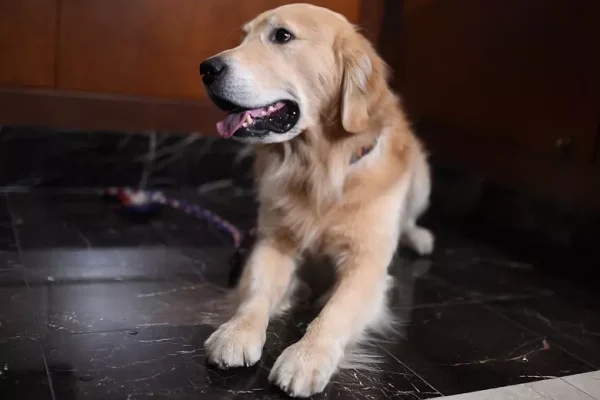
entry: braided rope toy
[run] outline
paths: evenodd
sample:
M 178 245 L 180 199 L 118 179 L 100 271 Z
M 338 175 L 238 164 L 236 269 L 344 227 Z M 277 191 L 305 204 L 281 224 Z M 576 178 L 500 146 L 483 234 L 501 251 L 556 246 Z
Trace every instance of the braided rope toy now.
M 174 199 L 166 197 L 162 192 L 136 189 L 129 188 L 109 187 L 103 193 L 106 198 L 117 200 L 125 210 L 140 215 L 148 215 L 156 213 L 166 206 L 178 210 L 214 225 L 218 229 L 228 235 L 232 240 L 235 250 L 234 254 L 230 261 L 232 268 L 229 279 L 230 285 L 234 285 L 238 280 L 247 255 L 254 241 L 255 231 L 250 231 L 247 235 L 243 235 L 237 227 L 228 221 L 209 210 L 183 200 Z

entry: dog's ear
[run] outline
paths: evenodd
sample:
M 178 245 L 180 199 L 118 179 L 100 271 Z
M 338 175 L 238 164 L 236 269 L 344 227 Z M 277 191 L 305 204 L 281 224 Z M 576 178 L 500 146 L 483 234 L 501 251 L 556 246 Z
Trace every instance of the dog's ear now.
M 387 77 L 387 67 L 368 40 L 355 31 L 351 36 L 342 39 L 339 43 L 339 51 L 343 71 L 341 97 L 341 117 L 344 130 L 351 133 L 360 133 L 368 130 L 373 111 L 381 100 L 384 94 L 388 92 Z

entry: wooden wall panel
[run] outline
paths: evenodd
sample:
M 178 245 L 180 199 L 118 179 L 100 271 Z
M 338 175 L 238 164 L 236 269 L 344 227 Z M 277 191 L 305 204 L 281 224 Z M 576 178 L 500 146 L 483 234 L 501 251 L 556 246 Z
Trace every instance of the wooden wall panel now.
M 263 11 L 292 1 L 272 0 L 176 0 L 61 0 L 60 56 L 59 79 L 58 85 L 61 89 L 163 96 L 183 98 L 201 98 L 205 96 L 198 73 L 198 65 L 204 58 L 238 43 L 241 35 L 240 25 Z M 343 13 L 355 23 L 359 20 L 360 0 L 322 0 L 313 2 Z
M 590 91 L 596 94 L 596 103 L 593 107 L 595 108 L 596 116 L 595 126 L 596 130 L 596 139 L 595 154 L 594 159 L 596 169 L 600 175 L 600 24 L 598 23 L 600 19 L 600 1 L 585 1 L 581 3 L 582 26 L 584 31 L 586 54 L 589 55 L 586 61 L 589 66 L 589 70 L 594 71 L 592 77 L 592 82 L 590 86 Z
M 0 4 L 0 85 L 16 87 L 50 87 L 54 86 L 55 70 L 55 43 L 57 28 L 57 9 L 56 0 L 2 0 Z
M 395 30 L 385 35 L 396 37 L 395 49 L 386 49 L 388 60 L 398 72 L 398 85 L 414 115 L 434 119 L 492 143 L 497 142 L 536 154 L 546 156 L 557 153 L 556 140 L 569 137 L 573 140 L 566 157 L 579 162 L 591 162 L 600 111 L 600 92 L 597 85 L 598 69 L 591 61 L 592 51 L 598 51 L 598 37 L 590 37 L 592 20 L 596 27 L 599 16 L 589 5 L 598 1 L 548 0 L 512 0 L 492 1 L 470 0 L 405 0 Z M 457 141 L 469 139 L 461 136 Z

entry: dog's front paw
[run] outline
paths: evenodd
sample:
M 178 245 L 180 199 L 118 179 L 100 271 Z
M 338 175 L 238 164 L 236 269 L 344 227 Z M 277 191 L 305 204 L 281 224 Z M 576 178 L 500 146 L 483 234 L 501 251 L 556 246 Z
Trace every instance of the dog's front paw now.
M 342 356 L 342 350 L 335 346 L 317 346 L 301 341 L 286 348 L 276 361 L 269 376 L 269 380 L 275 384 L 292 397 L 307 397 L 322 392 L 337 368 Z
M 247 322 L 240 320 L 233 319 L 219 327 L 206 341 L 204 345 L 207 352 L 207 356 L 208 362 L 216 365 L 222 368 L 229 368 L 247 366 L 251 366 L 257 363 L 260 359 L 262 351 L 266 338 L 266 331 Z

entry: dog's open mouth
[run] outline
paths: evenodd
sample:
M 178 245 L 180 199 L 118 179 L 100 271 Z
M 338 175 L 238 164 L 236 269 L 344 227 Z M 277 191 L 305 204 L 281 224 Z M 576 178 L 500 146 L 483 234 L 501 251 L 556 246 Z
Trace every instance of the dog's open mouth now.
M 224 119 L 217 123 L 217 129 L 219 134 L 224 138 L 229 138 L 233 136 L 240 138 L 260 137 L 272 133 L 285 133 L 289 131 L 297 124 L 299 117 L 299 108 L 296 102 L 286 100 L 282 100 L 263 107 L 251 109 L 239 107 L 215 101 L 216 104 L 228 112 Z

